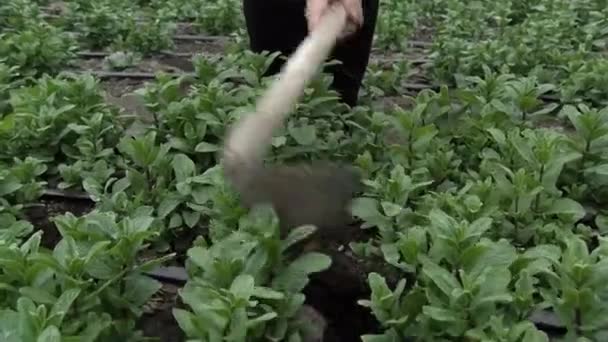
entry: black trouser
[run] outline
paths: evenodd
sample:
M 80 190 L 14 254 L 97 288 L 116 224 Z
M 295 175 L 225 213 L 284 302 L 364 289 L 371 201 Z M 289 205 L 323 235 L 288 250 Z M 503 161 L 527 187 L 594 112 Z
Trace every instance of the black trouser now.
M 308 28 L 305 16 L 305 8 L 306 0 L 244 0 L 244 12 L 251 48 L 254 52 L 259 53 L 263 51 L 280 52 L 285 56 L 291 55 L 308 33 Z M 357 103 L 359 90 L 368 64 L 378 11 L 378 0 L 363 0 L 364 25 L 357 33 L 338 43 L 330 58 L 339 60 L 341 64 L 328 67 L 327 71 L 334 75 L 333 87 L 340 95 L 344 103 L 354 107 Z M 279 72 L 284 60 L 278 58 L 268 71 L 269 75 Z

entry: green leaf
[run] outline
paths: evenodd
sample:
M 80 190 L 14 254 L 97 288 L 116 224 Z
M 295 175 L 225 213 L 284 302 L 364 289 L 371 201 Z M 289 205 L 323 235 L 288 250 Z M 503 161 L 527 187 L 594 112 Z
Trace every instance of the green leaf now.
M 263 315 L 257 317 L 253 319 L 249 319 L 247 323 L 247 328 L 249 329 L 254 328 L 259 325 L 263 323 L 274 319 L 278 316 L 276 312 L 270 312 Z
M 428 257 L 420 256 L 422 264 L 422 270 L 423 274 L 431 280 L 446 296 L 451 297 L 451 292 L 457 289 L 461 289 L 461 286 L 457 279 L 447 270 L 432 262 Z
M 190 211 L 183 211 L 182 214 L 183 220 L 186 225 L 190 228 L 194 228 L 199 221 L 202 213 Z
M 315 142 L 317 138 L 316 131 L 316 127 L 311 125 L 306 125 L 298 127 L 292 127 L 289 129 L 289 133 L 299 145 L 307 146 L 311 145 Z
M 361 336 L 361 338 L 362 342 L 400 342 L 401 340 L 397 334 L 392 329 L 387 332 L 381 335 L 365 335 Z
M 157 292 L 161 289 L 162 285 L 159 281 L 143 275 L 135 274 L 130 276 L 125 279 L 125 286 L 126 290 L 124 294 L 124 298 L 130 302 L 138 306 L 142 306 Z
M 173 157 L 172 164 L 173 169 L 176 177 L 177 182 L 185 182 L 188 178 L 193 176 L 195 172 L 195 165 L 193 161 L 187 156 L 183 154 L 178 154 Z
M 486 270 L 490 268 L 507 269 L 517 258 L 517 252 L 514 246 L 505 240 L 500 240 L 499 242 L 485 241 L 481 242 L 477 245 L 485 247 L 482 255 L 477 258 L 476 263 L 470 266 L 469 275 L 472 277 L 476 277 L 482 274 Z
M 600 165 L 595 166 L 585 169 L 584 172 L 587 173 L 593 173 L 604 177 L 608 176 L 608 164 L 602 164 Z
M 61 339 L 61 334 L 58 328 L 54 326 L 48 326 L 38 337 L 36 341 L 37 342 L 61 342 L 62 338 Z
M 53 325 L 61 326 L 63 319 L 76 299 L 81 293 L 81 289 L 77 288 L 73 288 L 65 291 L 57 300 L 53 305 L 52 310 L 51 308 L 50 316 L 53 317 Z
M 534 167 L 539 163 L 534 153 L 530 144 L 526 141 L 519 135 L 513 135 L 510 140 L 512 144 L 515 148 L 519 155 L 524 159 L 526 163 Z
M 189 337 L 198 335 L 196 326 L 194 322 L 194 315 L 186 310 L 178 309 L 174 308 L 172 311 L 174 317 L 182 331 Z
M 324 271 L 331 265 L 331 258 L 326 255 L 319 253 L 313 252 L 302 255 L 294 261 L 283 271 L 279 275 L 273 279 L 272 288 L 283 291 L 298 292 L 304 288 L 308 282 L 308 276 L 313 273 Z
M 15 179 L 6 179 L 4 180 L 0 180 L 0 196 L 5 196 L 14 192 L 20 189 L 23 185 L 20 183 Z
M 584 207 L 579 203 L 571 199 L 567 198 L 560 198 L 554 202 L 550 208 L 546 212 L 546 214 L 551 215 L 551 214 L 560 215 L 560 216 L 565 215 L 570 216 L 571 220 L 577 221 L 583 218 L 586 214 Z
M 181 204 L 181 200 L 176 196 L 173 196 L 169 195 L 168 197 L 164 198 L 158 207 L 158 214 L 159 218 L 165 218 L 176 209 L 179 204 Z
M 367 220 L 368 218 L 372 218 L 377 217 L 381 215 L 378 209 L 378 203 L 375 199 L 369 198 L 356 198 L 351 206 L 351 210 L 353 214 L 362 219 Z
M 351 211 L 352 215 L 356 217 L 361 219 L 366 222 L 363 228 L 383 225 L 386 219 L 380 212 L 378 209 L 378 204 L 377 200 L 370 198 L 357 198 L 352 201 L 351 206 Z
M 602 214 L 598 214 L 595 219 L 595 223 L 597 226 L 599 231 L 603 234 L 604 234 L 608 233 L 608 216 Z
M 253 291 L 252 295 L 258 298 L 280 300 L 285 298 L 285 295 L 282 293 L 266 287 L 262 287 L 256 286 L 253 290 Z
M 305 225 L 296 228 L 290 231 L 288 235 L 282 242 L 281 250 L 284 252 L 290 247 L 312 235 L 317 229 L 317 227 L 310 225 Z
M 423 306 L 423 313 L 434 320 L 441 322 L 456 322 L 459 316 L 458 313 L 453 311 L 437 307 L 431 306 Z
M 380 203 L 386 216 L 390 217 L 394 217 L 398 215 L 403 209 L 402 207 L 396 204 L 390 202 L 384 201 Z
M 311 252 L 303 255 L 298 258 L 289 265 L 288 269 L 293 270 L 297 270 L 306 274 L 310 274 L 320 272 L 325 270 L 329 268 L 331 264 L 331 258 L 327 255 L 315 252 Z
M 254 289 L 254 278 L 250 275 L 245 275 L 243 274 L 236 277 L 233 281 L 230 288 L 230 292 L 238 298 L 249 300 L 249 299 L 253 293 Z
M 488 128 L 487 130 L 492 136 L 495 141 L 500 145 L 505 145 L 506 143 L 506 137 L 503 131 L 495 128 Z
M 467 226 L 467 230 L 466 235 L 469 236 L 480 236 L 492 227 L 492 222 L 494 221 L 490 218 L 484 217 L 478 219 L 469 225 Z
M 371 272 L 368 276 L 368 282 L 370 286 L 372 293 L 372 298 L 384 298 L 392 294 L 392 293 L 386 282 L 385 278 L 381 275 L 375 272 Z
M 213 153 L 219 151 L 220 151 L 221 148 L 219 146 L 205 142 L 200 142 L 195 148 L 195 152 L 204 153 Z
M 449 216 L 444 212 L 440 209 L 434 208 L 429 212 L 429 218 L 430 222 L 433 227 L 438 229 L 441 234 L 447 236 L 451 236 L 456 228 L 456 223 L 454 219 Z
M 37 287 L 38 288 L 30 287 L 23 287 L 19 289 L 20 293 L 25 296 L 37 303 L 40 304 L 52 305 L 56 303 L 57 298 L 47 291 L 41 288 Z

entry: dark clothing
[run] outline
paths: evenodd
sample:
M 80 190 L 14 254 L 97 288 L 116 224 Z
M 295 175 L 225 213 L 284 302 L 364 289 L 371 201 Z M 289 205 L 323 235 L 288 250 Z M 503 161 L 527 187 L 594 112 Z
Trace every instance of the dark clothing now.
M 258 53 L 265 51 L 275 52 L 279 51 L 285 56 L 291 55 L 308 33 L 308 27 L 305 12 L 306 0 L 244 0 L 244 13 L 252 51 Z M 358 94 L 369 59 L 378 11 L 378 0 L 363 0 L 364 25 L 356 33 L 337 44 L 330 58 L 339 60 L 341 64 L 328 67 L 327 71 L 333 73 L 334 79 L 332 87 L 341 95 L 343 102 L 351 106 L 355 106 L 358 100 Z M 277 59 L 267 74 L 276 74 L 284 63 L 283 59 Z

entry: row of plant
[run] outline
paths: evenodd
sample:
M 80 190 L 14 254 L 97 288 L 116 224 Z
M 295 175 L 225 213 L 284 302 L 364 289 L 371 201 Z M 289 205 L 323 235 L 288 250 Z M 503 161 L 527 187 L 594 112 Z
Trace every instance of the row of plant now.
M 603 76 L 606 65 L 604 56 L 608 27 L 605 2 L 593 0 L 574 1 L 507 1 L 499 3 L 488 1 L 465 2 L 457 1 L 442 1 L 441 13 L 437 13 L 436 32 L 433 38 L 433 73 L 438 80 L 453 81 L 456 74 L 483 76 L 483 66 L 488 66 L 494 71 L 524 75 L 534 75 L 544 83 L 551 83 L 557 86 L 556 92 L 564 102 L 578 102 L 588 99 L 602 106 L 606 104 L 605 83 Z
M 3 171 L 1 189 L 3 223 L 1 245 L 4 257 L 0 275 L 4 295 L 2 336 L 8 341 L 25 341 L 60 337 L 67 340 L 136 340 L 140 337 L 135 325 L 143 306 L 159 288 L 159 283 L 144 276 L 143 272 L 173 258 L 171 243 L 181 231 L 205 228 L 206 234 L 189 253 L 189 262 L 205 270 L 184 289 L 181 297 L 197 314 L 176 310 L 176 317 L 188 335 L 211 338 L 230 329 L 235 337 L 265 334 L 295 338 L 305 327 L 299 314 L 304 298 L 301 292 L 307 282 L 307 274 L 328 268 L 330 260 L 324 255 L 313 253 L 292 260 L 283 255 L 292 244 L 312 233 L 313 227 L 303 227 L 284 240 L 279 240 L 276 220 L 271 212 L 253 213 L 248 224 L 236 196 L 224 183 L 215 160 L 223 130 L 236 116 L 247 111 L 267 80 L 261 77 L 274 57 L 243 52 L 218 60 L 197 59 L 197 81 L 188 93 L 180 92 L 182 80 L 159 74 L 158 80 L 141 91 L 154 118 L 143 134 L 134 136 L 125 135 L 135 118 L 104 102 L 100 85 L 93 77 L 68 75 L 46 76 L 6 92 L 5 113 L 0 121 Z M 328 89 L 328 78 L 319 78 L 300 110 L 311 122 L 301 118 L 292 122 L 288 132 L 277 138 L 277 146 L 284 146 L 275 156 L 288 159 L 303 150 L 331 152 L 340 141 L 339 135 L 325 141 L 316 138 L 336 133 L 331 127 L 327 109 L 346 110 Z M 68 213 L 52 219 L 63 239 L 55 246 L 40 246 L 42 233 L 27 221 L 28 208 L 35 205 L 46 187 L 87 191 L 96 203 L 94 212 L 80 218 Z M 212 308 L 224 314 L 224 324 L 212 316 L 207 323 L 197 307 L 215 302 L 230 300 L 230 313 L 222 307 Z M 206 267 L 211 260 L 225 260 L 215 270 Z M 263 300 L 252 308 L 249 300 Z M 159 257 L 148 260 L 150 251 Z M 244 321 L 236 323 L 234 314 Z M 27 154 L 27 160 L 16 159 Z M 200 297 L 204 293 L 215 298 Z M 206 253 L 213 253 L 207 261 Z
M 173 35 L 178 32 L 178 23 L 186 23 L 199 34 L 245 37 L 244 20 L 241 2 L 234 0 L 170 0 L 156 0 L 147 2 L 111 0 L 95 1 L 70 0 L 61 2 L 52 2 L 41 0 L 17 0 L 0 5 L 0 27 L 7 31 L 13 31 L 14 35 L 9 34 L 9 38 L 17 40 L 18 47 L 44 45 L 55 49 L 39 49 L 44 53 L 57 59 L 67 60 L 67 56 L 61 56 L 58 50 L 70 50 L 65 47 L 78 43 L 80 47 L 93 50 L 108 49 L 115 51 L 130 51 L 138 54 L 147 55 L 174 48 Z M 402 49 L 407 45 L 407 36 L 413 34 L 417 21 L 417 11 L 411 11 L 414 5 L 409 3 L 390 0 L 381 0 L 382 10 L 378 21 L 376 46 L 380 48 Z
M 603 215 L 586 222 L 584 205 L 602 205 L 606 162 L 605 143 L 608 110 L 567 106 L 560 111 L 573 128 L 563 133 L 534 127 L 544 117 L 554 115 L 554 108 L 538 99 L 549 88 L 533 79 L 488 73 L 485 78 L 473 77 L 460 89 L 420 93 L 413 108 L 380 113 L 363 106 L 350 110 L 339 104 L 326 76 L 315 80 L 284 131 L 274 138 L 273 159 L 278 162 L 324 158 L 354 160 L 365 173 L 368 190 L 353 206 L 353 213 L 378 232 L 378 238 L 351 247 L 362 256 L 378 255 L 413 282 L 406 290 L 402 282 L 393 290 L 384 286 L 380 275 L 370 275 L 372 309 L 387 330 L 383 338 L 398 339 L 408 336 L 438 339 L 489 336 L 506 341 L 545 337 L 525 320 L 535 308 L 552 307 L 575 336 L 596 340 L 606 325 L 600 320 L 603 303 Z M 189 269 L 193 277 L 183 293 L 189 293 L 190 312 L 176 311 L 177 320 L 190 336 L 210 339 L 217 334 L 248 336 L 297 334 L 295 319 L 306 277 L 285 288 L 288 267 L 305 268 L 309 274 L 326 268 L 329 260 L 317 254 L 302 256 L 290 265 L 279 253 L 311 231 L 302 228 L 286 241 L 279 240 L 273 215 L 264 211 L 248 214 L 238 204 L 238 198 L 224 182 L 215 156 L 226 125 L 248 111 L 267 80 L 262 76 L 273 57 L 244 52 L 216 60 L 197 59 L 197 80 L 187 93 L 180 91 L 183 79 L 160 77 L 141 91 L 154 120 L 144 133 L 136 136 L 122 136 L 133 118 L 122 117 L 117 109 L 104 103 L 98 84 L 91 76 L 44 78 L 11 92 L 7 102 L 9 111 L 0 122 L 5 173 L 2 186 L 3 214 L 7 216 L 5 251 L 11 255 L 19 251 L 20 262 L 7 257 L 7 270 L 21 269 L 20 273 L 3 272 L 5 287 L 20 295 L 6 295 L 7 315 L 14 316 L 30 301 L 48 311 L 67 290 L 80 289 L 87 300 L 99 295 L 100 307 L 84 309 L 108 316 L 109 322 L 126 320 L 133 325 L 140 311 L 134 309 L 125 317 L 124 307 L 102 297 L 125 298 L 131 276 L 138 278 L 146 289 L 135 306 L 144 304 L 159 284 L 140 275 L 149 265 L 140 255 L 149 243 L 159 253 L 167 253 L 172 237 L 181 230 L 206 228 L 207 234 L 189 252 Z M 32 232 L 21 207 L 37 200 L 47 182 L 66 188 L 84 188 L 98 204 L 94 213 L 79 219 L 69 214 L 55 219 L 64 240 L 55 247 L 39 247 L 40 231 L 23 242 L 19 240 Z M 48 318 L 39 333 L 83 337 L 84 322 L 68 329 Z M 65 248 L 71 249 L 74 270 L 65 270 Z M 100 336 L 126 336 L 113 326 L 102 331 Z M 231 323 L 232 314 L 251 319 L 253 323 Z M 64 277 L 81 281 L 57 287 L 57 280 Z M 264 299 L 255 306 L 246 305 L 253 295 Z M 226 266 L 208 266 L 209 261 L 225 259 Z M 223 315 L 207 317 L 210 305 Z M 99 255 L 115 256 L 101 265 Z M 31 156 L 25 160 L 13 159 L 24 154 Z
M 215 59 L 196 58 L 196 77 L 192 80 L 161 75 L 139 92 L 152 116 L 143 131 L 134 133 L 132 123 L 143 120 L 106 103 L 98 81 L 88 75 L 41 75 L 48 60 L 40 53 L 67 50 L 32 44 L 28 47 L 16 38 L 31 28 L 22 27 L 3 36 L 12 38 L 0 71 L 0 316 L 0 336 L 7 341 L 65 340 L 70 341 L 142 340 L 136 325 L 145 304 L 162 285 L 142 274 L 155 266 L 168 263 L 175 255 L 174 238 L 191 229 L 201 236 L 188 251 L 186 266 L 191 280 L 179 293 L 186 306 L 173 314 L 188 338 L 207 341 L 223 338 L 242 341 L 267 339 L 300 341 L 309 333 L 299 313 L 305 298 L 302 293 L 310 274 L 329 268 L 332 259 L 319 253 L 292 256 L 289 248 L 312 233 L 315 227 L 301 227 L 280 240 L 276 218 L 267 207 L 248 212 L 239 205 L 238 197 L 224 181 L 216 155 L 227 125 L 251 111 L 255 100 L 269 80 L 262 76 L 275 55 L 261 55 L 240 51 Z M 365 176 L 366 192 L 353 204 L 352 213 L 364 222 L 362 229 L 374 229 L 376 238 L 349 246 L 363 259 L 381 258 L 401 281 L 387 284 L 388 274 L 371 273 L 368 280 L 373 293 L 359 303 L 370 308 L 384 329 L 382 334 L 363 336 L 365 341 L 435 340 L 548 341 L 548 336 L 526 320 L 535 309 L 552 309 L 568 330 L 567 340 L 605 341 L 606 251 L 604 234 L 608 226 L 602 209 L 606 190 L 608 110 L 593 102 L 587 105 L 546 104 L 540 98 L 555 87 L 537 74 L 525 77 L 492 71 L 492 66 L 481 65 L 481 76 L 459 78 L 458 87 L 422 92 L 412 102 L 412 107 L 380 112 L 370 108 L 371 98 L 362 99 L 365 105 L 350 109 L 338 102 L 328 76 L 316 78 L 284 128 L 273 140 L 272 161 L 281 163 L 299 159 L 354 160 Z M 96 203 L 94 211 L 82 217 L 66 214 L 52 218 L 63 239 L 55 246 L 41 244 L 43 232 L 28 222 L 28 209 L 35 205 L 46 187 L 85 190 Z M 392 70 L 374 70 L 366 83 L 365 96 L 400 95 L 404 75 L 410 69 L 406 63 L 394 65 Z M 563 131 L 538 127 L 549 120 L 560 120 Z M 474 8 L 460 11 L 454 18 L 467 18 Z M 15 53 L 16 47 L 35 53 Z

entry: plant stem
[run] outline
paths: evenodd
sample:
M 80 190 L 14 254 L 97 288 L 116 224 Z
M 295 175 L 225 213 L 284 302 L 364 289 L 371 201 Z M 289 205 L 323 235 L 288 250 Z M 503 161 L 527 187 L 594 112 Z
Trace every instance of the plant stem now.
M 544 177 L 545 168 L 545 164 L 541 164 L 541 166 L 539 176 L 539 182 L 542 186 L 542 182 Z M 534 208 L 535 208 L 535 211 L 538 211 L 540 204 L 540 197 L 542 193 L 542 191 L 536 195 L 536 196 Z

